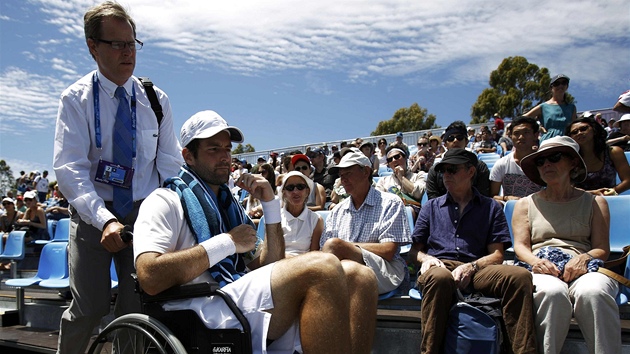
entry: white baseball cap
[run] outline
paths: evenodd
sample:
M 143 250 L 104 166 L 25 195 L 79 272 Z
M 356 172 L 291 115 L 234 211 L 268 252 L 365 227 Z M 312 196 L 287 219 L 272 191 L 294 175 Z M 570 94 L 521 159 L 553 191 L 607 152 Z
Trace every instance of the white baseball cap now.
M 628 114 L 626 114 L 622 115 L 618 122 L 626 121 L 630 121 L 630 113 Z
M 222 131 L 226 131 L 229 132 L 231 141 L 240 143 L 244 141 L 243 133 L 237 127 L 228 126 L 227 122 L 217 113 L 211 110 L 207 110 L 196 113 L 183 124 L 180 134 L 182 146 L 186 147 L 190 142 L 196 139 L 203 139 L 211 137 Z
M 363 167 L 372 167 L 372 163 L 370 161 L 362 152 L 357 152 L 353 151 L 345 154 L 342 158 L 339 164 L 335 166 L 330 168 L 331 174 L 337 174 L 340 167 L 341 168 L 345 168 L 350 167 L 356 165 Z

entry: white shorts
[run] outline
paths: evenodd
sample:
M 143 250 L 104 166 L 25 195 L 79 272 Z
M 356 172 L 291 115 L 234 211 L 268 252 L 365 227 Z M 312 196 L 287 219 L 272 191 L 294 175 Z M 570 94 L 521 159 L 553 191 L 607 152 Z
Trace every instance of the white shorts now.
M 271 290 L 271 275 L 274 263 L 250 272 L 235 282 L 227 285 L 222 288 L 234 301 L 249 322 L 252 332 L 252 345 L 254 353 L 285 353 L 292 354 L 296 351 L 302 352 L 299 334 L 299 325 L 297 320 L 283 336 L 277 339 L 267 348 L 267 335 L 272 314 L 266 311 L 274 308 Z M 220 297 L 212 297 L 198 298 L 169 302 L 163 306 L 166 311 L 185 309 L 192 309 L 198 314 L 207 327 L 212 329 L 223 328 L 241 328 L 240 324 L 229 308 Z
M 363 258 L 365 265 L 372 269 L 375 273 L 377 280 L 379 294 L 383 294 L 391 291 L 399 287 L 405 279 L 405 274 L 407 270 L 406 266 L 402 260 L 398 258 L 396 258 L 390 262 L 375 254 L 362 248 L 361 249 Z

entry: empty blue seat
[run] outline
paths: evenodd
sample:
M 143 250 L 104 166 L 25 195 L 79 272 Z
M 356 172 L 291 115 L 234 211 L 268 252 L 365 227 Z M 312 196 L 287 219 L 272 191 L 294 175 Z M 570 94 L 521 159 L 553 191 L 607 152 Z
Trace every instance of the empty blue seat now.
M 24 240 L 26 231 L 13 230 L 9 234 L 3 251 L 0 255 L 0 260 L 9 260 L 13 261 L 22 260 L 25 256 L 25 249 Z
M 58 220 L 53 234 L 49 230 L 49 235 L 51 235 L 51 240 L 35 240 L 34 243 L 37 244 L 46 244 L 52 242 L 66 242 L 69 240 L 70 228 L 70 222 L 71 222 L 70 218 L 65 218 Z M 52 220 L 48 220 L 49 223 Z
M 610 216 L 610 248 L 611 252 L 622 252 L 624 246 L 628 245 L 629 241 L 628 234 L 628 218 L 630 215 L 630 195 L 621 195 L 617 196 L 604 196 L 608 204 Z
M 499 154 L 495 153 L 479 153 L 478 155 L 478 159 L 483 161 L 487 163 L 488 161 L 493 162 L 495 162 L 500 159 L 501 156 Z
M 47 244 L 43 247 L 39 262 L 37 273 L 34 277 L 26 278 L 8 279 L 5 284 L 12 287 L 26 287 L 38 284 L 42 285 L 41 282 L 48 279 L 53 280 L 68 279 L 69 275 L 68 269 L 67 252 L 67 242 L 57 242 Z M 54 284 L 51 282 L 48 287 L 66 287 L 69 285 L 61 286 L 49 286 Z M 68 284 L 66 281 L 62 284 Z

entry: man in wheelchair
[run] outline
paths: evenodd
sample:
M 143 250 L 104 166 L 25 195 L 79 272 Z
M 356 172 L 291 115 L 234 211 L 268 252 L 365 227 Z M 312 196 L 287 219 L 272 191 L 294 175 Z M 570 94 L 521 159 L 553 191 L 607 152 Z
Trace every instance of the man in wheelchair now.
M 312 252 L 284 260 L 285 246 L 280 220 L 280 203 L 266 179 L 260 175 L 242 174 L 235 183 L 262 202 L 266 228 L 266 240 L 259 245 L 253 225 L 242 208 L 233 198 L 226 184 L 230 176 L 232 142 L 243 142 L 243 133 L 237 128 L 230 126 L 214 111 L 202 111 L 192 116 L 180 129 L 185 163 L 178 176 L 165 180 L 165 187 L 154 191 L 141 206 L 134 233 L 134 255 L 139 283 L 147 294 L 154 295 L 174 286 L 188 283 L 207 282 L 216 283 L 230 296 L 247 319 L 252 330 L 252 346 L 255 353 L 292 353 L 296 351 L 310 353 L 367 353 L 371 350 L 375 327 L 377 296 L 376 278 L 372 270 L 355 262 L 341 262 L 333 255 L 320 252 Z M 208 328 L 239 328 L 239 321 L 218 295 L 166 302 L 163 306 L 165 310 L 193 309 Z

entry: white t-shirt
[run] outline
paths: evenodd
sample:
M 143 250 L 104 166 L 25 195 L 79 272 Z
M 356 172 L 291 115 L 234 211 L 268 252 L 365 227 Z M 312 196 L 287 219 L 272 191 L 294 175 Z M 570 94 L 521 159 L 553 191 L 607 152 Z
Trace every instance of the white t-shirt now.
M 39 176 L 35 178 L 36 187 L 37 191 L 43 193 L 47 193 L 48 191 L 48 186 L 49 184 L 48 179 L 42 176 Z
M 281 209 L 281 225 L 283 230 L 285 241 L 285 252 L 288 254 L 293 256 L 305 253 L 310 251 L 312 236 L 314 230 L 320 218 L 318 214 L 305 207 L 302 213 L 297 217 L 294 216 L 284 208 Z
M 510 196 L 524 197 L 535 192 L 539 191 L 542 187 L 531 181 L 524 173 L 520 166 L 514 161 L 514 152 L 501 158 L 495 163 L 490 173 L 490 181 L 498 182 L 502 182 L 503 195 Z

